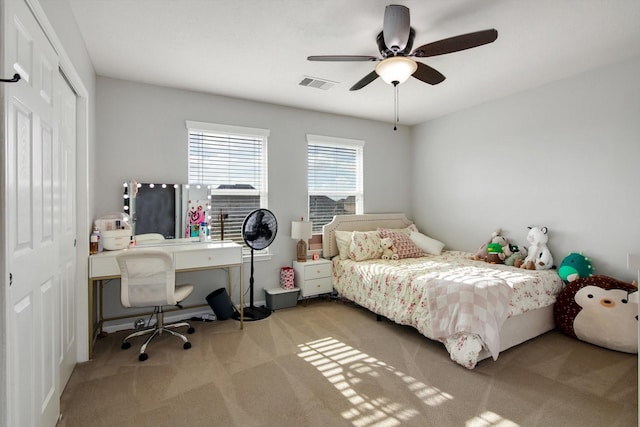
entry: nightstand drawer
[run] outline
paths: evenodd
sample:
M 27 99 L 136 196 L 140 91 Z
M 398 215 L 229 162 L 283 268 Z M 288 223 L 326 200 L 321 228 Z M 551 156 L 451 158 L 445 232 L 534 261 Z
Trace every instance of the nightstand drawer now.
M 304 296 L 322 294 L 327 293 L 331 293 L 333 290 L 332 282 L 330 278 L 319 278 L 305 281 L 304 286 Z
M 332 263 L 308 263 L 310 264 L 305 266 L 305 280 L 310 280 L 314 279 L 330 277 L 332 272 Z

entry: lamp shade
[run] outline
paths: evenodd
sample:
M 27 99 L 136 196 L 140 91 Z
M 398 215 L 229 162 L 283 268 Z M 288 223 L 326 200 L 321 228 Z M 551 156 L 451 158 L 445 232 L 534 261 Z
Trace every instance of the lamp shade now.
M 311 222 L 305 221 L 292 221 L 291 238 L 297 240 L 301 239 L 304 240 L 308 239 L 312 237 L 312 226 Z
M 378 64 L 375 69 L 376 73 L 388 84 L 392 84 L 396 82 L 399 84 L 403 83 L 417 70 L 417 66 L 416 62 L 408 58 L 400 56 L 396 56 L 385 59 Z

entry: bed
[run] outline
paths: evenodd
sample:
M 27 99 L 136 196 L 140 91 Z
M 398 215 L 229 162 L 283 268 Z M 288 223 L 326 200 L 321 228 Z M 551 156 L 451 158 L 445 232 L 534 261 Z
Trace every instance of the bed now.
M 341 297 L 399 324 L 412 326 L 429 339 L 442 342 L 453 361 L 471 370 L 480 361 L 491 357 L 496 361 L 500 352 L 554 329 L 553 304 L 563 285 L 555 270 L 525 270 L 501 264 L 492 264 L 472 259 L 472 253 L 442 249 L 443 244 L 422 234 L 403 213 L 386 214 L 339 215 L 323 228 L 323 257 L 333 260 L 332 282 L 334 288 Z M 380 237 L 392 237 L 401 259 L 382 259 L 375 253 L 376 235 L 378 244 Z M 412 234 L 420 249 L 404 247 L 405 237 Z

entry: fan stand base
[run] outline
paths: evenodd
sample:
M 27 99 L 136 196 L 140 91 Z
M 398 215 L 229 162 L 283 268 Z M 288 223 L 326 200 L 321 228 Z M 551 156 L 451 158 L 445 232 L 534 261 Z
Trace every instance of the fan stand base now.
M 255 321 L 265 319 L 271 315 L 271 310 L 267 308 L 255 307 L 245 307 L 243 311 L 243 321 Z M 240 320 L 240 313 L 235 310 L 231 317 L 235 320 Z

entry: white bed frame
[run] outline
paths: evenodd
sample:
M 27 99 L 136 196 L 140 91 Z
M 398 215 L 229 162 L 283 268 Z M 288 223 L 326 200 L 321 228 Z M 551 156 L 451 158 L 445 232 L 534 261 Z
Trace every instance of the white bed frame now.
M 414 223 L 403 213 L 389 213 L 385 214 L 338 215 L 329 223 L 323 227 L 323 258 L 332 259 L 338 252 L 334 231 L 338 230 L 349 231 L 371 231 L 380 228 L 404 228 Z M 502 326 L 500 333 L 501 352 L 547 332 L 555 328 L 553 305 L 534 310 L 515 316 L 509 317 Z M 480 355 L 479 361 L 490 357 L 489 351 L 483 350 Z

